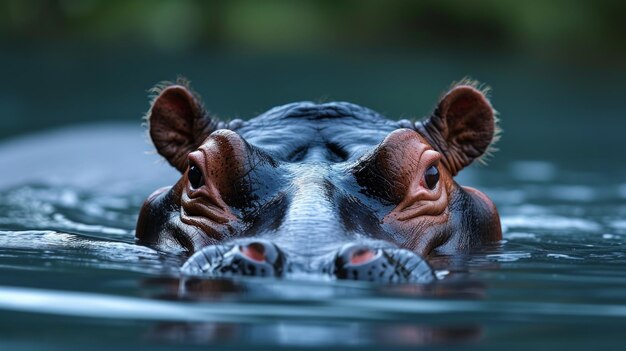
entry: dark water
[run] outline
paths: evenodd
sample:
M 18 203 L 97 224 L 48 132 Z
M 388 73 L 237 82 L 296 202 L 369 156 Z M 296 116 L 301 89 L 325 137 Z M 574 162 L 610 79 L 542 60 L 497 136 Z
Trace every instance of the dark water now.
M 134 244 L 133 234 L 137 212 L 144 198 L 155 188 L 172 183 L 177 175 L 155 156 L 144 154 L 152 148 L 136 125 L 110 124 L 65 129 L 16 139 L 0 145 L 0 346 L 1 350 L 58 349 L 178 349 L 181 345 L 206 349 L 255 347 L 273 349 L 303 346 L 329 349 L 347 346 L 376 349 L 419 346 L 507 349 L 623 349 L 626 339 L 626 172 L 574 163 L 562 164 L 540 160 L 527 161 L 503 160 L 491 166 L 470 168 L 462 173 L 458 182 L 478 187 L 492 197 L 501 213 L 505 239 L 500 243 L 462 257 L 444 257 L 433 260 L 440 280 L 433 285 L 384 287 L 352 282 L 280 281 L 261 279 L 179 281 L 178 268 L 183 259 Z

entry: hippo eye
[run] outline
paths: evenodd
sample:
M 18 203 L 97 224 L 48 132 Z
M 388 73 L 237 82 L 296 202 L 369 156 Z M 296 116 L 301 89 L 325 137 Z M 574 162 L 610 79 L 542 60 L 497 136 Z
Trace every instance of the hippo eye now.
M 424 175 L 424 180 L 427 187 L 431 190 L 433 190 L 436 186 L 439 180 L 440 176 L 439 172 L 437 167 L 433 165 L 429 167 L 426 171 Z
M 196 165 L 191 165 L 188 172 L 188 178 L 192 188 L 196 189 L 202 186 L 203 184 L 203 177 L 201 172 Z

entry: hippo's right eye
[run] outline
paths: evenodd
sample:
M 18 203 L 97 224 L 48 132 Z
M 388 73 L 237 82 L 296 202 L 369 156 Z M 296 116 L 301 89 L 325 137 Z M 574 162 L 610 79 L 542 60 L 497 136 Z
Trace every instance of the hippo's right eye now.
M 202 173 L 197 166 L 193 165 L 191 165 L 188 172 L 188 178 L 192 188 L 196 189 L 202 186 L 204 182 L 203 181 L 203 177 Z
M 433 165 L 428 168 L 425 173 L 424 176 L 425 185 L 431 190 L 434 190 L 439 180 L 440 176 L 439 172 L 437 167 Z

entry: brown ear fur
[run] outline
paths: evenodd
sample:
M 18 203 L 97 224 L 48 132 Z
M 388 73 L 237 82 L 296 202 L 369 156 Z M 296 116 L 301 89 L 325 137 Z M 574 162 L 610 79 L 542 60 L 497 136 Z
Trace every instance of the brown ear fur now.
M 477 89 L 476 85 L 461 84 L 454 87 L 441 99 L 436 109 L 430 117 L 421 123 L 416 123 L 416 129 L 430 142 L 432 146 L 445 156 L 441 160 L 454 177 L 460 170 L 485 154 L 489 154 L 492 143 L 497 140 L 499 131 L 494 110 L 483 92 Z
M 157 88 L 157 94 L 147 115 L 149 134 L 158 152 L 173 166 L 181 172 L 184 172 L 187 166 L 187 155 L 196 149 L 217 127 L 217 122 L 211 120 L 207 115 L 199 99 L 187 86 L 178 84 L 172 84 Z

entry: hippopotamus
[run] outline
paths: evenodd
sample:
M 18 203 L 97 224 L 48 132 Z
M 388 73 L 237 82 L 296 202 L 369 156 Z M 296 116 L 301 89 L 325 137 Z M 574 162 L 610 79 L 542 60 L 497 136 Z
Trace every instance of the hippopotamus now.
M 479 190 L 458 184 L 454 178 L 462 169 L 490 153 L 499 131 L 497 118 L 485 91 L 476 82 L 466 81 L 455 84 L 442 96 L 431 114 L 422 121 L 391 120 L 370 109 L 346 102 L 296 102 L 277 107 L 248 120 L 235 119 L 228 121 L 215 118 L 204 107 L 200 97 L 185 80 L 157 85 L 145 120 L 149 135 L 158 153 L 182 175 L 176 184 L 156 191 L 147 198 L 140 211 L 135 237 L 139 243 L 188 256 L 181 270 L 184 275 L 206 277 L 262 276 L 267 277 L 314 277 L 394 283 L 426 283 L 437 279 L 428 262 L 431 257 L 462 254 L 475 247 L 501 240 L 501 229 L 498 212 L 493 202 Z

